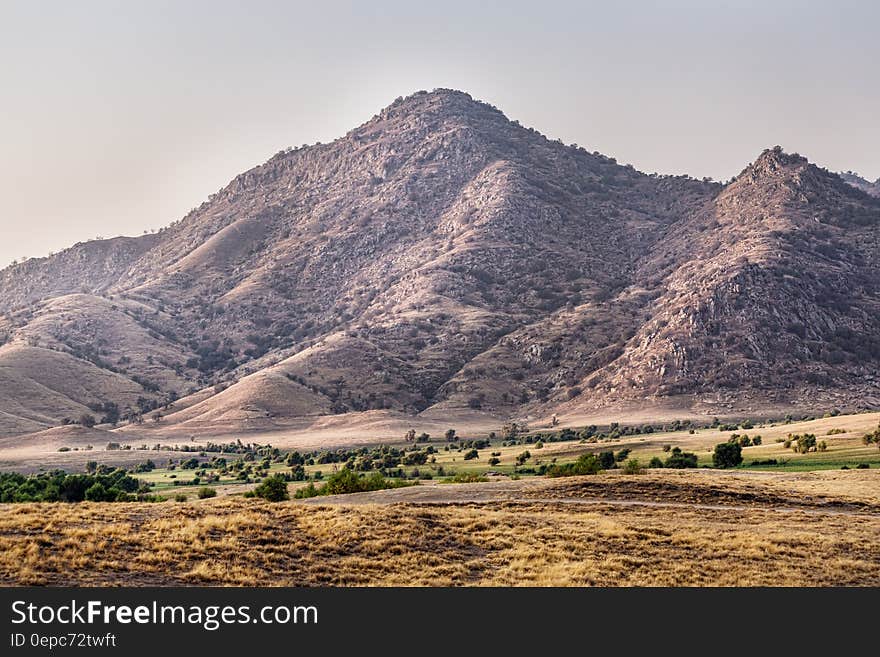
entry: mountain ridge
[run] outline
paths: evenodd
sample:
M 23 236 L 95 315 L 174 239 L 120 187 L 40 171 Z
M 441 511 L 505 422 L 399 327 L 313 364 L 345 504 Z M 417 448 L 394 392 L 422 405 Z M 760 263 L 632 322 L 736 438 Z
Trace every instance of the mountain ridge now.
M 47 350 L 73 357 L 85 382 L 108 373 L 129 383 L 74 399 L 71 390 L 55 390 L 66 415 L 117 403 L 134 431 L 147 431 L 140 418 L 158 412 L 160 426 L 227 432 L 246 425 L 272 427 L 305 417 L 385 411 L 413 418 L 468 414 L 498 419 L 583 414 L 617 403 L 661 404 L 673 399 L 695 412 L 722 412 L 769 399 L 778 406 L 872 405 L 880 395 L 870 370 L 880 359 L 877 266 L 880 200 L 798 155 L 770 148 L 726 186 L 681 176 L 646 175 L 605 156 L 556 142 L 508 120 L 500 110 L 451 89 L 403 97 L 334 142 L 284 151 L 239 176 L 184 218 L 156 234 L 86 244 L 0 272 L 0 345 L 0 369 L 13 381 L 32 381 L 31 366 L 8 354 L 26 347 L 36 363 Z M 5 403 L 7 435 L 61 421 L 17 397 Z

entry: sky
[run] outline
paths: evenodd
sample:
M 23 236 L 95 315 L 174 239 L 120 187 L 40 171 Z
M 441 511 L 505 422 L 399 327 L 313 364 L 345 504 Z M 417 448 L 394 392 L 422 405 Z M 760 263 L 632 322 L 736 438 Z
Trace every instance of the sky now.
M 442 87 L 462 89 L 551 138 L 597 150 L 644 171 L 729 179 L 767 148 L 778 144 L 832 170 L 853 170 L 872 180 L 880 177 L 880 37 L 880 3 L 872 1 L 709 0 L 536 2 L 459 0 L 342 2 L 194 1 L 0 1 L 0 268 L 22 257 L 39 257 L 96 236 L 137 235 L 177 220 L 241 172 L 263 162 L 282 148 L 338 138 L 402 95 Z

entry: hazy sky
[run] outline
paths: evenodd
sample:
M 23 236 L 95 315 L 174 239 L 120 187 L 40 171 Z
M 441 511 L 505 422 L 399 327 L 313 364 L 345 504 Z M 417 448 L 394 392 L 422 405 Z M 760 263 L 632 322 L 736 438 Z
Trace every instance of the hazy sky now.
M 499 107 L 511 118 L 555 138 L 602 152 L 644 170 L 729 179 L 767 147 L 779 144 L 833 170 L 854 170 L 871 179 L 880 178 L 880 3 L 872 1 L 715 1 L 491 2 L 469 1 L 269 2 L 103 1 L 0 1 L 0 268 L 15 258 L 39 256 L 98 235 L 138 234 L 178 219 L 238 173 L 261 162 L 285 146 L 331 140 L 368 119 L 399 95 L 439 87 L 460 88 Z

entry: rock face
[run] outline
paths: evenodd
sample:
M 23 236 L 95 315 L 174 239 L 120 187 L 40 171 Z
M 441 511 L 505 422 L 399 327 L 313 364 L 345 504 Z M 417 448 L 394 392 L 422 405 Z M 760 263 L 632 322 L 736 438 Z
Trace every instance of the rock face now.
M 683 177 L 648 176 L 597 153 L 551 141 L 461 92 L 442 90 L 401 99 L 336 142 L 280 152 L 265 164 L 239 176 L 189 215 L 156 235 L 85 243 L 50 258 L 25 262 L 0 272 L 0 370 L 9 382 L 27 381 L 26 393 L 4 392 L 0 432 L 30 431 L 111 401 L 132 418 L 175 400 L 164 422 L 271 420 L 382 409 L 435 416 L 462 410 L 505 417 L 591 409 L 626 401 L 646 406 L 673 398 L 721 408 L 737 400 L 807 406 L 832 398 L 844 406 L 870 405 L 878 396 L 880 358 L 880 201 L 798 156 L 769 149 L 727 187 Z M 100 385 L 51 387 L 52 404 L 36 395 L 33 362 L 48 362 L 45 352 L 62 353 Z

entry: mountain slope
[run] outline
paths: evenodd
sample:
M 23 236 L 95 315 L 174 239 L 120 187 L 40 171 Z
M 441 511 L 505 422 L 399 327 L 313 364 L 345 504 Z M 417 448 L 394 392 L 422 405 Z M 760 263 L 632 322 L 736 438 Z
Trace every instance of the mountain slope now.
M 851 172 L 847 172 L 839 174 L 842 179 L 849 184 L 875 197 L 880 197 L 880 178 L 873 182 L 873 183 Z
M 109 376 L 98 400 L 71 389 L 15 393 L 15 381 L 26 381 L 35 351 L 6 369 L 10 388 L 0 405 L 9 418 L 0 430 L 8 434 L 44 428 L 89 404 L 112 401 L 133 421 L 161 406 L 164 425 L 227 433 L 240 427 L 275 429 L 296 418 L 380 410 L 437 419 L 469 413 L 497 418 L 563 413 L 580 414 L 619 402 L 652 405 L 675 397 L 686 407 L 723 411 L 746 399 L 807 406 L 830 395 L 842 405 L 866 404 L 876 393 L 880 202 L 800 157 L 769 150 L 727 187 L 683 177 L 648 176 L 597 153 L 551 141 L 462 92 L 439 90 L 398 100 L 371 120 L 330 144 L 287 150 L 236 178 L 192 213 L 155 235 L 82 244 L 53 257 L 0 271 L 0 344 L 63 355 L 91 373 L 94 367 Z

